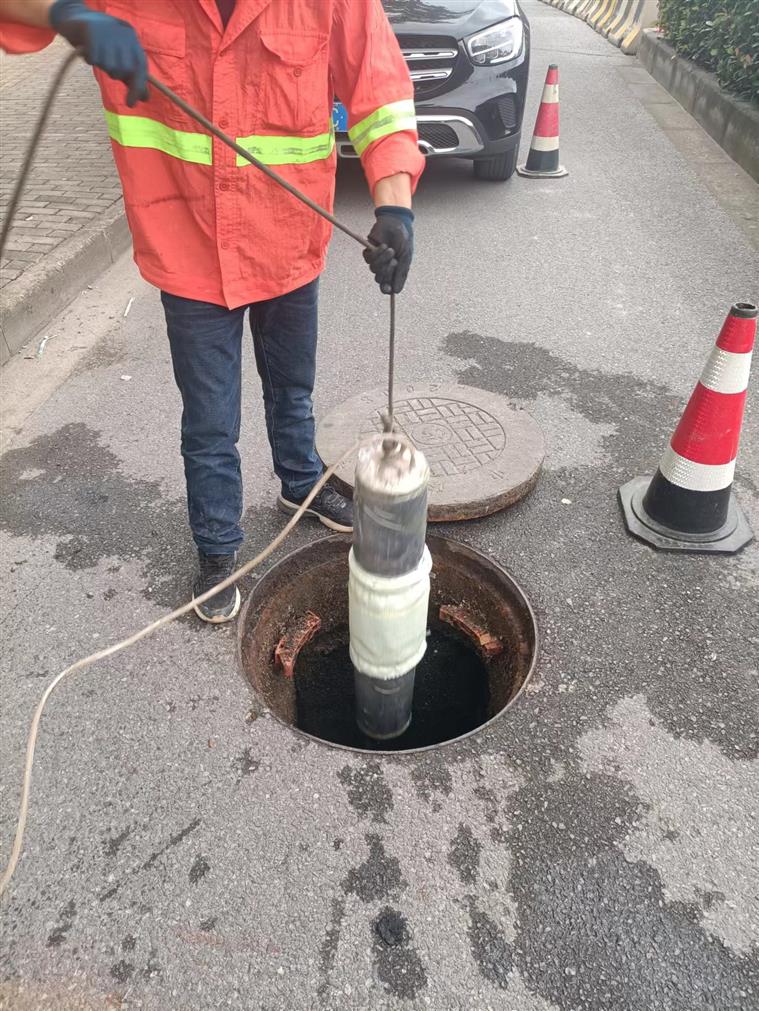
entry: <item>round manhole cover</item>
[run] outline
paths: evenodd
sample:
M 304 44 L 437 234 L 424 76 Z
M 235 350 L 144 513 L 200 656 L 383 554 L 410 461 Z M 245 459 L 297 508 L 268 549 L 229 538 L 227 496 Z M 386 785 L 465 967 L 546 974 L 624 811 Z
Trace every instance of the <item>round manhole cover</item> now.
M 474 388 L 460 385 L 428 384 L 402 387 L 396 394 L 395 417 L 396 427 L 424 452 L 431 470 L 429 493 L 429 519 L 434 522 L 463 520 L 481 517 L 505 508 L 521 500 L 535 485 L 544 456 L 544 439 L 539 426 L 527 413 L 510 408 L 504 397 Z M 332 465 L 358 437 L 382 431 L 382 413 L 387 407 L 387 390 L 378 389 L 352 397 L 327 415 L 317 427 L 317 449 L 325 465 Z M 344 492 L 352 492 L 354 460 L 348 460 L 337 472 L 336 477 Z

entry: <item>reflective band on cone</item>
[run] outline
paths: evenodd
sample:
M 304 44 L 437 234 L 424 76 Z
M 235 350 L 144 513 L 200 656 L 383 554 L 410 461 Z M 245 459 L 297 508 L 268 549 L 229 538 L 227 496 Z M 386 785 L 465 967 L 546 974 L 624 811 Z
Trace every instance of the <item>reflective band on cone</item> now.
M 517 172 L 524 177 L 555 178 L 566 176 L 568 171 L 559 163 L 559 79 L 558 66 L 552 63 L 548 70 L 527 161 L 524 165 L 518 166 Z
M 650 484 L 640 477 L 620 488 L 620 496 L 629 532 L 663 549 L 732 553 L 746 545 L 753 535 L 732 493 L 732 489 L 756 328 L 757 308 L 745 302 L 732 307 L 694 391 Z

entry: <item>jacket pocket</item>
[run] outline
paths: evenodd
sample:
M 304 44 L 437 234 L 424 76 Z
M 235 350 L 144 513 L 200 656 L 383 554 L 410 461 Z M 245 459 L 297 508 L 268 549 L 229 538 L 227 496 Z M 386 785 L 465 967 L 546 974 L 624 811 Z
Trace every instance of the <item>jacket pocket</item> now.
M 132 24 L 148 57 L 149 70 L 163 83 L 186 97 L 187 70 L 186 59 L 186 30 L 184 24 L 166 22 L 142 15 L 133 7 L 121 7 L 116 3 L 110 3 L 108 10 L 112 15 Z
M 326 34 L 311 32 L 295 33 L 286 31 L 268 30 L 260 34 L 263 45 L 263 76 L 261 122 L 265 128 L 272 128 L 297 135 L 326 132 L 329 128 L 330 116 L 328 50 L 328 38 Z

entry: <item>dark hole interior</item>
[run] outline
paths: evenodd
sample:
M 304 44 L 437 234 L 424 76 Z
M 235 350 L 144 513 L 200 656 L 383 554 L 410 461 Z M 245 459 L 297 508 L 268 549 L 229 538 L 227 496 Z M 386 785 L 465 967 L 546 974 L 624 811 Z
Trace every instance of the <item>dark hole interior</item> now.
M 301 651 L 295 668 L 296 726 L 303 731 L 321 739 L 352 748 L 398 751 L 427 747 L 467 734 L 487 721 L 489 712 L 489 681 L 487 668 L 468 640 L 441 623 L 433 623 L 428 632 L 427 652 L 416 669 L 412 722 L 405 734 L 391 741 L 374 742 L 357 728 L 354 711 L 353 670 L 349 655 L 347 626 L 343 626 L 317 637 Z

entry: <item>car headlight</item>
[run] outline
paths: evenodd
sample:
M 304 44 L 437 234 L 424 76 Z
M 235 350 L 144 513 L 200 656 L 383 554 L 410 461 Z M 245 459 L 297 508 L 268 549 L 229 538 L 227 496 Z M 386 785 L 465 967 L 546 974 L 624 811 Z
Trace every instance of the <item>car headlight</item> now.
M 504 62 L 517 56 L 522 48 L 523 38 L 523 24 L 520 18 L 516 17 L 467 38 L 465 43 L 471 60 L 475 65 L 492 65 Z

